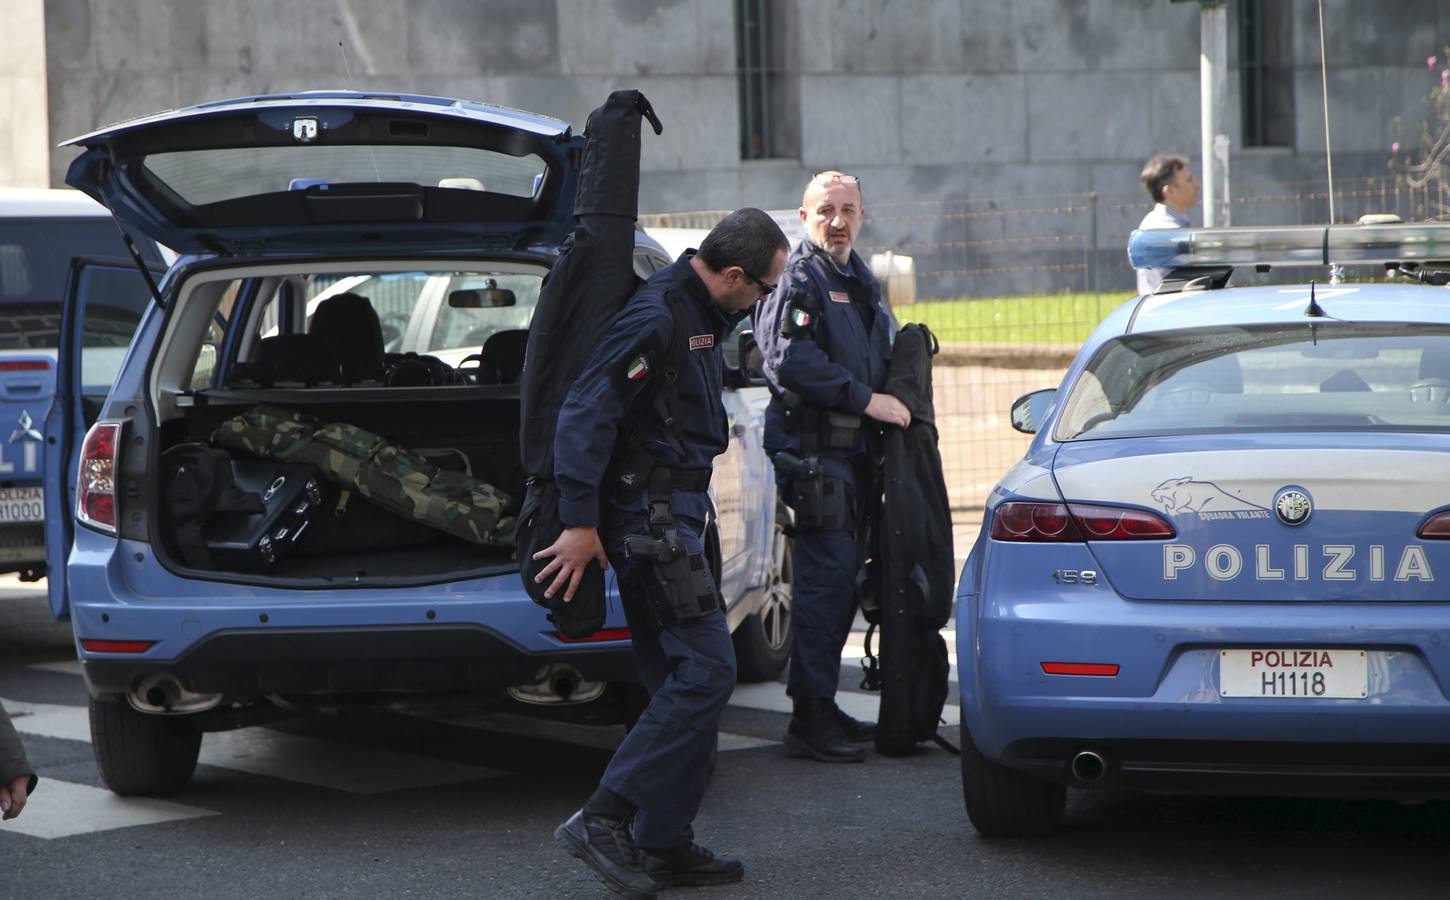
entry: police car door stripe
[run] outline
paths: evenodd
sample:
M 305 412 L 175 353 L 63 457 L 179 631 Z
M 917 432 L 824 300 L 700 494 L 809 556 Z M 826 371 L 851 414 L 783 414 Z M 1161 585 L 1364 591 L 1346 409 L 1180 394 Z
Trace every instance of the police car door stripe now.
M 123 828 L 217 815 L 217 811 L 152 798 L 120 797 L 103 788 L 43 777 L 33 801 L 28 803 L 22 815 L 4 824 L 2 831 L 12 831 L 43 839 L 53 839 Z

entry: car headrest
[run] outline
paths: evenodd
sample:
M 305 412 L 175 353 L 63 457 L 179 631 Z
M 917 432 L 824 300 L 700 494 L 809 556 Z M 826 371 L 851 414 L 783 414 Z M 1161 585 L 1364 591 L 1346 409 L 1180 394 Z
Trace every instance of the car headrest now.
M 342 293 L 327 298 L 318 305 L 312 315 L 308 330 L 309 335 L 315 336 L 339 362 L 344 384 L 353 384 L 361 381 L 382 380 L 385 371 L 383 334 L 379 318 L 370 301 L 365 297 L 351 293 Z
M 485 341 L 480 352 L 480 368 L 494 368 L 498 374 L 497 383 L 504 384 L 517 382 L 523 368 L 528 336 L 528 329 L 505 329 L 493 333 Z

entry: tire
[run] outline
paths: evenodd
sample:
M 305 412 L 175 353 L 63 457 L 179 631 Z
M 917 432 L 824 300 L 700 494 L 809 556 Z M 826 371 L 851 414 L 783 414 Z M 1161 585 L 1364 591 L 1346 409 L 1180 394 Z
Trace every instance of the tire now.
M 103 780 L 111 791 L 119 795 L 157 795 L 178 791 L 190 782 L 198 759 L 202 732 L 187 719 L 139 713 L 123 700 L 99 700 L 92 698 L 89 703 L 89 714 L 94 752 Z
M 964 798 L 968 819 L 978 832 L 987 837 L 1024 837 L 1049 835 L 1061 828 L 1067 788 L 1041 780 L 986 759 L 975 746 L 963 722 L 961 726 L 961 766 Z
M 783 504 L 777 503 L 776 519 L 772 535 L 771 556 L 764 599 L 758 609 L 743 620 L 733 635 L 737 661 L 738 680 L 742 682 L 768 681 L 777 678 L 784 670 L 789 660 L 791 644 L 793 556 L 791 539 L 787 533 L 790 512 Z

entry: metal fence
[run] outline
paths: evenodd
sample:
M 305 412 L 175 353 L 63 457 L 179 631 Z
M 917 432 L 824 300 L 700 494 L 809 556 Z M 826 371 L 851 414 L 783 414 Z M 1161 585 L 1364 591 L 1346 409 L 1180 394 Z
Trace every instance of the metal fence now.
M 1007 413 L 1013 400 L 1027 391 L 1057 385 L 1080 342 L 1108 312 L 1135 294 L 1135 278 L 1126 258 L 1126 239 L 1148 208 L 1139 192 L 1109 195 L 1096 193 L 956 202 L 872 203 L 857 249 L 865 256 L 890 253 L 911 258 L 912 304 L 892 303 L 901 321 L 925 321 L 944 343 L 936 364 L 935 397 L 946 478 L 961 542 L 976 525 L 989 490 L 1022 455 L 1031 437 L 1012 430 Z M 1438 182 L 1416 190 L 1391 176 L 1338 182 L 1334 196 L 1336 220 L 1350 223 L 1366 213 L 1396 213 L 1405 219 L 1450 218 L 1450 184 Z M 1233 225 L 1312 224 L 1328 221 L 1329 197 L 1322 181 L 1239 189 L 1230 206 Z M 708 228 L 722 216 L 718 211 L 642 216 L 644 226 Z M 794 210 L 776 214 L 787 226 L 794 220 Z

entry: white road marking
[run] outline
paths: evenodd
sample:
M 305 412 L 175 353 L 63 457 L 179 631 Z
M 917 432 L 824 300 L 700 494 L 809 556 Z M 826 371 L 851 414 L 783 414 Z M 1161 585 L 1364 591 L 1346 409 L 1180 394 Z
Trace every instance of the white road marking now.
M 736 687 L 729 704 L 734 706 L 788 714 L 792 712 L 792 700 L 786 693 L 786 685 L 775 682 L 753 684 L 743 684 Z M 837 692 L 835 699 L 839 707 L 849 715 L 857 719 L 876 720 L 879 715 L 879 694 L 847 692 Z M 949 726 L 958 724 L 960 717 L 960 707 L 948 703 L 943 710 L 943 724 Z
M 204 764 L 352 793 L 369 795 L 503 777 L 507 772 L 383 749 L 292 735 L 266 728 L 252 727 L 234 731 L 209 733 L 204 738 L 199 762 Z
M 466 728 L 503 733 L 611 751 L 617 748 L 624 735 L 623 727 L 604 727 L 569 723 L 510 713 L 483 711 L 479 712 L 457 712 L 438 714 L 423 712 L 415 713 L 416 717 Z M 721 731 L 717 746 L 721 752 L 750 749 L 780 743 L 776 741 Z
M 23 702 L 0 698 L 0 703 L 10 714 L 15 728 L 23 734 L 89 743 L 91 739 L 87 707 L 78 706 Z
M 51 662 L 33 664 L 27 667 L 31 668 L 78 676 L 82 675 L 82 665 L 79 660 L 64 660 Z
M 34 796 L 18 818 L 0 824 L 0 834 L 11 831 L 44 839 L 52 839 L 123 828 L 217 815 L 215 811 L 152 798 L 120 797 L 105 789 L 48 778 L 42 775 Z
M 428 757 L 287 734 L 265 728 L 249 728 L 228 732 L 210 733 L 204 736 L 198 763 L 363 795 L 473 781 L 505 775 L 503 771 L 449 762 Z M 87 707 L 32 703 L 0 699 L 18 730 L 24 734 L 90 743 L 91 739 Z

